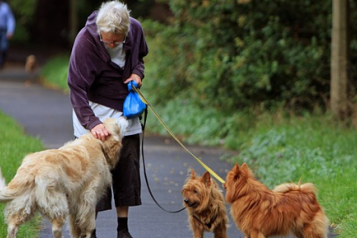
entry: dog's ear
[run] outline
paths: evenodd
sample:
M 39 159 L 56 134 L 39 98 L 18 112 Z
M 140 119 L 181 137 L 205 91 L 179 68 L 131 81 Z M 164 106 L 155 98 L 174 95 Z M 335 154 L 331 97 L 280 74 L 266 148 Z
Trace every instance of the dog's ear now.
M 194 179 L 197 177 L 196 173 L 194 169 L 191 169 L 191 178 Z
M 254 177 L 254 174 L 253 173 L 246 163 L 243 163 L 240 169 L 242 174 L 247 177 Z
M 242 170 L 244 166 L 244 163 L 242 166 L 238 166 L 240 165 L 236 163 L 233 168 L 232 170 L 234 177 L 233 175 L 234 180 L 238 180 L 240 178 L 243 171 Z
M 118 125 L 120 129 L 120 132 L 123 136 L 126 131 L 128 126 L 128 120 L 124 117 L 122 116 L 118 118 L 117 121 Z
M 119 131 L 119 127 L 116 124 L 116 123 L 115 119 L 111 118 L 106 118 L 103 122 L 104 125 L 107 131 L 111 132 L 110 133 L 114 135 L 118 135 Z
M 238 174 L 240 169 L 239 165 L 236 163 L 234 166 L 233 170 L 235 174 Z
M 209 187 L 211 186 L 211 177 L 209 172 L 207 170 L 203 175 L 201 179 L 201 181 Z

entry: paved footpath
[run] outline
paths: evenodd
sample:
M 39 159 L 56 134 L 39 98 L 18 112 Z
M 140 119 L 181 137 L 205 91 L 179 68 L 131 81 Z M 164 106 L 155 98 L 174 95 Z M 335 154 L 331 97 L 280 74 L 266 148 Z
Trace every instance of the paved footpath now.
M 46 148 L 57 148 L 73 138 L 71 119 L 71 108 L 68 96 L 59 92 L 44 88 L 40 85 L 29 81 L 29 76 L 20 68 L 11 68 L 0 71 L 0 110 L 16 119 L 24 128 L 25 132 L 42 140 Z M 175 211 L 182 208 L 181 188 L 187 176 L 188 167 L 193 167 L 199 175 L 206 171 L 184 150 L 174 141 L 170 138 L 154 137 L 145 137 L 144 147 L 146 170 L 151 189 L 157 201 L 166 209 Z M 150 196 L 143 175 L 143 167 L 141 164 L 142 180 L 142 206 L 135 207 L 130 209 L 129 229 L 134 238 L 172 238 L 193 237 L 188 227 L 186 210 L 179 213 L 167 213 L 158 207 Z M 198 147 L 188 147 L 193 153 L 204 161 L 208 166 L 225 179 L 227 171 L 231 169 L 232 165 L 221 160 L 222 156 L 226 156 L 230 153 L 221 149 Z M 116 221 L 115 210 L 99 213 L 97 221 L 97 237 L 102 238 L 116 238 Z M 230 224 L 227 235 L 232 238 L 244 238 L 243 234 L 239 232 L 229 214 Z M 50 224 L 45 219 L 39 238 L 52 238 Z M 64 234 L 64 238 L 70 237 L 66 226 Z M 209 238 L 214 236 L 210 233 L 206 233 L 204 237 Z

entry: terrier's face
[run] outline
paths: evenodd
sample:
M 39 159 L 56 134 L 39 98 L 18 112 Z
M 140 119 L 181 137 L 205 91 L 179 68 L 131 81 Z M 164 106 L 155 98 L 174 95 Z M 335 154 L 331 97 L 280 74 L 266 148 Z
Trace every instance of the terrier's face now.
M 183 198 L 183 203 L 186 208 L 194 210 L 201 210 L 205 208 L 206 207 L 209 200 L 209 196 L 211 189 L 211 178 L 209 173 L 207 172 L 201 177 L 197 176 L 194 170 L 192 170 L 191 175 L 186 181 L 186 182 L 183 187 L 182 192 Z

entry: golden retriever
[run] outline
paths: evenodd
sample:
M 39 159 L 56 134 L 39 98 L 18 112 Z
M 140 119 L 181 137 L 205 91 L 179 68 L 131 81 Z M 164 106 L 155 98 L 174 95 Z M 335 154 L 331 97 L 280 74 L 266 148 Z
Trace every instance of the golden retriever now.
M 15 176 L 6 187 L 3 176 L 0 176 L 0 202 L 7 202 L 5 213 L 8 229 L 8 238 L 15 238 L 20 225 L 28 220 L 38 211 L 52 222 L 53 238 L 62 238 L 62 228 L 68 216 L 71 236 L 75 238 L 84 237 L 89 238 L 95 227 L 95 211 L 97 202 L 101 198 L 112 181 L 110 170 L 117 164 L 125 130 L 128 125 L 127 120 L 122 117 L 118 119 L 105 119 L 104 124 L 110 135 L 104 142 L 97 139 L 90 133 L 64 145 L 60 148 L 47 150 L 27 155 L 24 159 Z

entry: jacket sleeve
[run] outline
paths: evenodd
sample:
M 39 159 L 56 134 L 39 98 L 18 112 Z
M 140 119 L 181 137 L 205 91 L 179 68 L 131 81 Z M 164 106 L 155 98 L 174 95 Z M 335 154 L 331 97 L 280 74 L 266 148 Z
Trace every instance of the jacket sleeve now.
M 13 34 L 15 30 L 15 19 L 11 9 L 9 5 L 6 4 L 5 7 L 6 5 L 7 19 L 7 34 Z
M 98 57 L 95 53 L 94 47 L 94 43 L 90 40 L 90 35 L 82 31 L 78 35 L 75 41 L 72 51 L 69 64 L 68 79 L 68 84 L 70 91 L 69 95 L 71 103 L 75 113 L 81 124 L 86 129 L 90 130 L 94 127 L 101 122 L 97 116 L 96 117 L 94 113 L 89 104 L 87 93 L 95 78 L 94 64 Z
M 143 58 L 149 53 L 148 47 L 145 39 L 144 32 L 142 28 L 140 23 L 137 24 L 139 24 L 138 35 L 140 38 L 139 42 L 139 46 L 138 55 L 132 57 L 138 57 L 138 63 L 134 66 L 133 73 L 139 75 L 141 78 L 142 80 L 145 76 L 144 71 L 145 69 L 144 62 Z

